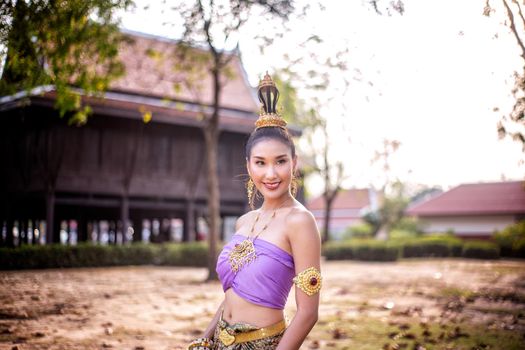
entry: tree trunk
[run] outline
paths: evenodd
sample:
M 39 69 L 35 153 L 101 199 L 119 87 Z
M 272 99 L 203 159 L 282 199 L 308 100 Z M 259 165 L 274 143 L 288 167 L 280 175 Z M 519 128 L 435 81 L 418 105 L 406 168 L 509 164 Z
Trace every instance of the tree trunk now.
M 218 278 L 215 268 L 217 256 L 217 241 L 219 234 L 220 208 L 219 185 L 217 173 L 217 136 L 213 135 L 213 131 L 206 129 L 205 131 L 207 163 L 208 176 L 207 177 L 208 193 L 209 191 L 208 202 L 209 230 L 208 237 L 209 246 L 208 263 L 208 269 L 209 271 L 207 280 L 217 280 Z
M 324 224 L 322 241 L 323 243 L 328 241 L 329 239 L 329 231 L 330 225 L 331 213 L 333 202 L 335 198 L 335 195 L 325 195 L 325 201 Z
M 218 127 L 219 123 L 219 105 L 221 89 L 220 80 L 220 58 L 219 54 L 214 52 L 214 67 L 211 71 L 213 76 L 213 91 L 214 95 L 212 116 L 207 121 L 204 132 L 206 146 L 207 164 L 207 182 L 209 195 L 208 200 L 209 234 L 208 232 L 209 251 L 208 258 L 208 281 L 215 280 L 219 280 L 215 268 L 217 257 L 217 241 L 219 236 L 220 224 L 220 195 L 218 173 L 218 147 L 219 131 Z

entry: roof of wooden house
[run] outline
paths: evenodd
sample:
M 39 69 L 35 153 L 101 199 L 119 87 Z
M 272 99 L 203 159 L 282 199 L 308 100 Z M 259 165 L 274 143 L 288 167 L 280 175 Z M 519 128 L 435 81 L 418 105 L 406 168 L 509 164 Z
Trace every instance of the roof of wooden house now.
M 125 75 L 111 83 L 109 88 L 102 98 L 83 96 L 83 100 L 91 105 L 93 112 L 118 117 L 142 119 L 144 109 L 151 112 L 153 121 L 199 127 L 203 125 L 202 112 L 211 113 L 212 95 L 212 84 L 210 74 L 205 74 L 200 89 L 189 89 L 182 85 L 177 89 L 174 85 L 183 81 L 184 73 L 174 71 L 175 60 L 171 54 L 179 41 L 126 30 L 124 34 L 131 40 L 124 42 L 119 50 L 119 56 L 125 67 Z M 220 129 L 247 134 L 253 130 L 259 105 L 254 89 L 249 83 L 240 58 L 236 53 L 232 52 L 225 55 L 233 55 L 228 67 L 230 73 L 223 87 L 220 103 Z M 0 97 L 0 110 L 6 110 L 26 105 L 25 99 L 29 97 L 33 105 L 53 107 L 56 94 L 54 86 L 40 86 L 28 92 L 22 91 L 13 95 Z
M 110 90 L 117 92 L 124 92 L 144 96 L 156 97 L 166 100 L 182 101 L 209 105 L 213 104 L 212 79 L 210 74 L 204 74 L 203 79 L 199 81 L 200 89 L 188 89 L 182 84 L 177 90 L 173 85 L 183 82 L 188 75 L 183 71 L 177 71 L 175 67 L 177 62 L 174 51 L 179 42 L 171 39 L 126 30 L 122 32 L 132 40 L 123 42 L 119 51 L 119 56 L 125 67 L 126 74 L 110 84 Z M 258 111 L 259 105 L 254 88 L 250 86 L 239 56 L 234 52 L 225 52 L 225 56 L 230 56 L 231 60 L 228 66 L 229 78 L 225 81 L 221 93 L 220 106 L 224 108 L 254 113 Z M 198 48 L 191 48 L 195 51 L 206 51 Z

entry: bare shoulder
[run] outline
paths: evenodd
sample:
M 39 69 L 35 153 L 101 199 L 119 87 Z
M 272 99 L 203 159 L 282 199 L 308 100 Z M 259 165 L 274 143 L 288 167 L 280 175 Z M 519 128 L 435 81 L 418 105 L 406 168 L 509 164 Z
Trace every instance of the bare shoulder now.
M 298 205 L 292 209 L 286 219 L 287 235 L 296 267 L 297 271 L 300 271 L 310 266 L 314 266 L 319 268 L 320 261 L 321 239 L 317 225 L 313 214 L 302 205 Z
M 250 220 L 249 218 L 250 218 L 254 215 L 255 211 L 253 210 L 244 214 L 238 218 L 237 219 L 235 226 L 235 230 L 238 231 L 242 226 L 246 224 L 246 222 Z
M 289 236 L 292 240 L 295 236 L 299 236 L 303 238 L 311 237 L 312 238 L 319 238 L 319 232 L 317 226 L 316 221 L 312 213 L 303 206 L 301 205 L 293 208 L 288 215 L 286 219 L 287 226 L 289 229 Z
M 297 207 L 292 208 L 287 217 L 287 222 L 292 225 L 310 225 L 314 224 L 315 226 L 315 219 L 312 213 L 303 206 L 295 206 Z

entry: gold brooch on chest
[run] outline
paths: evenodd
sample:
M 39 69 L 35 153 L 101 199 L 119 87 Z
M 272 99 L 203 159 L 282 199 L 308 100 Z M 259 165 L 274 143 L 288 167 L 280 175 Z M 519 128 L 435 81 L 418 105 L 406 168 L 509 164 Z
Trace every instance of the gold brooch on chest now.
M 230 253 L 229 258 L 229 262 L 232 270 L 235 274 L 241 268 L 245 265 L 253 261 L 257 257 L 253 241 L 248 238 L 239 243 L 236 244 Z
M 250 233 L 241 243 L 236 243 L 234 247 L 231 251 L 229 255 L 229 261 L 232 271 L 236 273 L 245 265 L 249 264 L 257 258 L 257 254 L 255 249 L 254 242 L 260 234 L 264 232 L 267 228 L 271 222 L 276 216 L 277 210 L 283 207 L 288 200 L 287 198 L 279 207 L 275 208 L 268 221 L 262 228 L 260 232 L 252 239 L 251 237 L 254 233 L 256 224 L 258 223 L 261 214 L 261 210 L 258 211 L 254 222 L 251 228 Z

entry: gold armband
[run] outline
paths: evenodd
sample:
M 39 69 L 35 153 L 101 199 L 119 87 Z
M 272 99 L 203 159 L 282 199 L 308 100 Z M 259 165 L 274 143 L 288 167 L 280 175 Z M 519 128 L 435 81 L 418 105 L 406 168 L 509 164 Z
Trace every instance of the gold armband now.
M 303 271 L 293 278 L 293 281 L 297 287 L 298 287 L 309 296 L 311 296 L 319 292 L 321 288 L 322 284 L 322 277 L 319 271 L 315 267 L 311 267 Z

